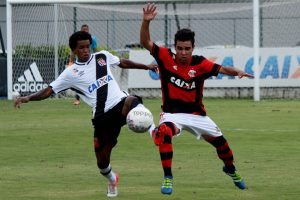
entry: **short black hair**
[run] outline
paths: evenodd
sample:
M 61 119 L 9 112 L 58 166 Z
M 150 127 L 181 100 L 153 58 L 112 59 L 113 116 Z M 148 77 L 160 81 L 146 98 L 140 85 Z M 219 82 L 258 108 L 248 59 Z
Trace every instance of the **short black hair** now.
M 70 36 L 69 41 L 69 47 L 70 47 L 72 51 L 76 48 L 77 44 L 78 41 L 85 40 L 89 40 L 91 45 L 92 42 L 92 38 L 90 34 L 86 32 L 82 31 L 78 31 L 74 33 Z
M 86 24 L 84 24 L 80 27 L 82 28 L 85 27 L 89 28 L 90 27 Z
M 195 38 L 195 33 L 190 29 L 186 28 L 182 28 L 184 29 L 181 29 L 176 32 L 174 42 L 176 47 L 177 41 L 191 41 L 193 48 L 194 46 L 195 40 L 194 36 Z

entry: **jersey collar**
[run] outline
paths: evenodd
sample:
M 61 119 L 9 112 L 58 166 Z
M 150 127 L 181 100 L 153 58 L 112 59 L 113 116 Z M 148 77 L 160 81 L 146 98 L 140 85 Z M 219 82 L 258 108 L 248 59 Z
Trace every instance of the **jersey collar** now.
M 92 53 L 88 61 L 84 62 L 78 62 L 78 61 L 77 59 L 75 63 L 78 65 L 88 65 L 93 58 L 94 56 Z

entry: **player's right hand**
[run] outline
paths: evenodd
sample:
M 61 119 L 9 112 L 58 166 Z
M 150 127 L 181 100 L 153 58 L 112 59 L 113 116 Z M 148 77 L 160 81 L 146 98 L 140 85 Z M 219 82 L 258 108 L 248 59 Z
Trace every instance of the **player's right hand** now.
M 156 64 L 150 64 L 146 66 L 148 67 L 148 69 L 154 72 L 159 73 L 158 65 Z
M 19 97 L 14 100 L 14 107 L 16 108 L 20 108 L 20 106 L 22 103 L 26 103 L 29 102 L 29 97 L 27 96 L 23 96 L 25 97 Z

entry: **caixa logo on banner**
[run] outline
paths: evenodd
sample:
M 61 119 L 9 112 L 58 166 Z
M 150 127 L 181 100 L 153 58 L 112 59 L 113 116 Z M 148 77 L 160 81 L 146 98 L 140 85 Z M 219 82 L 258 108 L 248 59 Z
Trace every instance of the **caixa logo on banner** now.
M 49 84 L 44 83 L 43 79 L 41 75 L 35 62 L 31 64 L 29 68 L 24 71 L 23 75 L 19 76 L 17 80 L 17 83 L 14 83 L 13 87 L 13 91 L 22 92 L 36 92 L 49 86 L 47 85 Z

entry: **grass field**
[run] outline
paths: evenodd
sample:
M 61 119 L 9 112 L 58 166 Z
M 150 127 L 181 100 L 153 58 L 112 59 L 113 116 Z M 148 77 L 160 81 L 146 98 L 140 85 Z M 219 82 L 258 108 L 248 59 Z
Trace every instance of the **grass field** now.
M 118 200 L 151 200 L 158 199 L 187 200 L 300 200 L 300 101 L 284 100 L 264 100 L 260 102 L 249 100 L 215 99 L 205 99 L 208 114 L 219 126 L 228 140 L 235 155 L 236 163 L 240 173 L 245 179 L 249 189 L 242 191 L 235 188 L 230 178 L 221 171 L 222 163 L 217 157 L 214 148 L 205 142 L 196 140 L 194 136 L 186 132 L 182 135 L 174 139 L 174 158 L 173 162 L 174 184 L 174 193 L 170 196 L 164 196 L 160 194 L 160 186 L 163 176 L 158 152 L 148 134 L 138 134 L 130 132 L 126 126 L 122 130 L 118 144 L 112 153 L 112 166 L 120 175 Z M 12 101 L 0 100 L 0 200 L 91 200 L 106 199 L 106 180 L 100 176 L 96 164 L 93 149 L 93 132 L 90 120 L 91 116 L 91 109 L 83 104 L 77 107 L 72 105 L 73 99 L 61 100 L 54 100 L 26 103 L 18 110 L 13 109 Z M 144 101 L 146 105 L 152 110 L 157 122 L 160 109 L 160 99 Z

